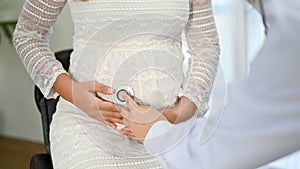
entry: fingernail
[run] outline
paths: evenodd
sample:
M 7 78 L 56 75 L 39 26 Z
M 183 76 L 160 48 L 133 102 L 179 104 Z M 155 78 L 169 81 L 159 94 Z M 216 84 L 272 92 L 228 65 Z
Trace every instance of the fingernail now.
M 127 98 L 127 93 L 123 91 L 121 91 L 120 94 L 121 99 L 126 100 Z
M 116 91 L 114 89 L 109 87 L 107 90 L 108 92 L 113 93 Z
M 126 94 L 127 95 L 125 91 L 121 91 L 120 94 L 120 96 L 124 98 L 125 96 L 126 98 Z

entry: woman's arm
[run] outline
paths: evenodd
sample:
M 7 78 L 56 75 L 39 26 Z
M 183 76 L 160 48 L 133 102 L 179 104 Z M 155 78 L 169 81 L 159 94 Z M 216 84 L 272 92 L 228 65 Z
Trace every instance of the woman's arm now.
M 16 50 L 27 70 L 34 82 L 39 88 L 46 98 L 55 98 L 59 94 L 65 99 L 78 107 L 92 117 L 97 119 L 100 121 L 104 121 L 112 127 L 116 127 L 115 123 L 122 123 L 122 117 L 119 112 L 113 104 L 104 101 L 96 97 L 95 92 L 101 92 L 105 94 L 111 94 L 115 91 L 109 87 L 96 82 L 76 83 L 63 68 L 60 62 L 55 57 L 49 46 L 49 37 L 52 31 L 52 29 L 58 17 L 66 3 L 66 0 L 26 0 L 25 2 L 16 27 L 13 40 Z
M 207 111 L 208 107 L 208 102 L 211 91 L 214 81 L 218 65 L 219 56 L 220 50 L 218 42 L 218 37 L 213 14 L 212 9 L 211 0 L 191 0 L 189 21 L 186 26 L 185 33 L 189 49 L 189 52 L 191 55 L 189 62 L 189 67 L 186 78 L 183 83 L 182 87 L 182 91 L 181 95 L 184 96 L 194 103 L 196 107 L 199 114 L 202 115 Z
M 181 96 L 178 103 L 175 108 L 162 111 L 163 114 L 169 122 L 174 123 L 178 123 L 186 120 L 193 116 L 196 108 L 198 114 L 204 115 L 208 108 L 208 102 L 217 70 L 220 50 L 219 48 L 218 39 L 216 28 L 212 11 L 211 4 L 210 0 L 192 0 L 189 21 L 186 26 L 185 31 L 186 37 L 190 51 L 191 57 L 189 61 L 189 68 L 186 79 L 184 80 L 182 88 Z
M 50 49 L 49 44 L 49 37 L 52 31 L 54 25 L 66 2 L 66 0 L 38 0 L 26 0 L 25 2 L 16 27 L 13 40 L 16 50 L 20 57 L 28 72 L 32 78 L 34 82 L 40 89 L 44 96 L 48 98 L 55 98 L 57 94 L 52 88 L 53 85 L 57 78 L 61 74 L 66 73 L 59 61 L 55 59 L 54 54 Z

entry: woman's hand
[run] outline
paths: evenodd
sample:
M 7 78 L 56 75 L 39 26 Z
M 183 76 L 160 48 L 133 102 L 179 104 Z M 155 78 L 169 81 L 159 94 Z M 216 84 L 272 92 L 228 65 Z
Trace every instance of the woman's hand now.
M 96 94 L 98 92 L 108 95 L 114 94 L 114 90 L 110 87 L 104 85 L 97 82 L 86 82 L 84 83 L 74 83 L 73 86 L 73 104 L 75 105 L 85 112 L 90 116 L 100 121 L 103 121 L 109 125 L 114 128 L 116 128 L 116 124 L 114 123 L 123 123 L 122 117 L 119 111 L 118 110 L 116 105 L 110 102 L 104 101 L 97 97 Z
M 99 92 L 108 95 L 114 94 L 114 90 L 110 87 L 96 82 L 88 82 L 80 83 L 74 82 L 68 75 L 64 74 L 59 76 L 55 83 L 53 87 L 61 96 L 79 108 L 90 116 L 100 121 L 104 122 L 110 126 L 116 128 L 116 123 L 123 124 L 123 119 L 118 109 L 118 106 L 110 102 L 104 101 L 98 98 L 95 93 Z

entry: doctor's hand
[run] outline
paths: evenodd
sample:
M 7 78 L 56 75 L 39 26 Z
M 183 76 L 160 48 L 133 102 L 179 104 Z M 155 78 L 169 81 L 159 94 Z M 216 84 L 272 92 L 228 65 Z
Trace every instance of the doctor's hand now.
M 100 121 L 105 123 L 114 128 L 116 128 L 116 123 L 123 123 L 122 117 L 116 105 L 112 104 L 114 103 L 104 101 L 98 98 L 96 94 L 98 92 L 109 95 L 113 94 L 114 90 L 110 87 L 99 83 L 94 81 L 88 82 L 79 83 L 74 81 L 69 75 L 65 74 L 58 75 L 58 77 L 53 86 L 53 89 L 59 93 L 62 97 L 76 106 L 86 113 L 90 116 Z
M 152 125 L 161 120 L 167 120 L 171 123 L 178 123 L 187 120 L 193 116 L 195 112 L 196 107 L 194 103 L 184 96 L 180 98 L 176 106 L 176 107 L 159 111 L 156 110 L 150 107 L 139 106 L 133 99 L 124 92 L 121 96 L 123 97 L 126 102 L 127 108 L 125 108 L 121 111 L 121 115 L 123 116 L 126 127 L 121 130 L 120 133 L 126 135 L 131 138 L 142 140 L 144 139 Z
M 140 106 L 129 96 L 125 93 L 125 92 L 121 94 L 121 98 L 122 96 L 126 102 L 127 107 L 125 107 L 121 110 L 121 114 L 123 117 L 124 123 L 126 127 L 120 130 L 120 133 L 129 137 L 130 138 L 141 141 L 145 138 L 149 130 L 152 126 L 154 124 L 159 121 L 163 120 L 167 120 L 166 119 L 162 114 L 162 113 L 150 107 Z
M 182 122 L 189 119 L 190 118 L 194 115 L 196 107 L 195 104 L 186 97 L 182 96 L 179 100 L 177 104 L 174 108 L 166 109 L 161 111 L 164 116 L 166 117 L 169 122 L 174 124 L 177 123 Z

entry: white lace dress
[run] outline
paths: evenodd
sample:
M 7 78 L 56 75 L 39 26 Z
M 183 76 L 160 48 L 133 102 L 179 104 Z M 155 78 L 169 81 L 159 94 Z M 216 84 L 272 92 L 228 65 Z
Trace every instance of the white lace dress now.
M 178 97 L 185 96 L 195 103 L 198 114 L 203 115 L 208 109 L 207 105 L 217 68 L 219 52 L 218 39 L 211 7 L 211 2 L 207 0 L 193 0 L 190 4 L 189 0 L 55 0 L 26 0 L 14 34 L 14 44 L 25 66 L 35 83 L 47 98 L 52 98 L 58 95 L 51 87 L 60 73 L 69 73 L 74 80 L 81 82 L 94 80 L 112 86 L 116 88 L 121 85 L 128 85 L 132 87 L 140 103 L 160 109 L 174 106 Z M 148 155 L 142 144 L 119 134 L 117 130 L 112 129 L 101 122 L 95 120 L 67 101 L 60 99 L 51 124 L 50 138 L 51 142 L 51 152 L 54 168 L 68 169 L 73 168 L 142 168 L 162 168 L 156 159 Z M 60 64 L 55 58 L 49 47 L 49 36 L 60 12 L 68 1 L 75 29 L 75 34 L 73 40 L 73 46 L 74 50 L 71 56 L 69 72 L 65 72 Z M 181 34 L 184 30 L 191 56 L 189 63 L 188 72 L 184 75 L 182 65 L 184 57 L 182 53 L 182 45 L 188 45 L 181 42 Z M 115 101 L 111 97 L 102 95 L 106 100 Z

